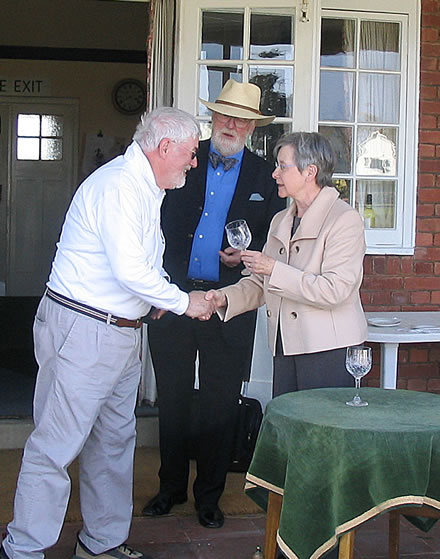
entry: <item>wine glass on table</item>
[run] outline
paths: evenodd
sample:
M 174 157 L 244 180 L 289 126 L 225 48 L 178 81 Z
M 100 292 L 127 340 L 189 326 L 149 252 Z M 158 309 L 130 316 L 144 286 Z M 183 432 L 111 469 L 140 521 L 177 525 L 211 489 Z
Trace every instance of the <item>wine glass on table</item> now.
M 352 400 L 345 403 L 348 405 L 358 407 L 368 406 L 368 402 L 362 400 L 359 393 L 360 391 L 361 378 L 367 374 L 370 370 L 372 365 L 372 353 L 370 347 L 361 345 L 362 346 L 356 346 L 348 347 L 346 351 L 346 360 L 345 362 L 347 371 L 354 377 L 356 393 Z

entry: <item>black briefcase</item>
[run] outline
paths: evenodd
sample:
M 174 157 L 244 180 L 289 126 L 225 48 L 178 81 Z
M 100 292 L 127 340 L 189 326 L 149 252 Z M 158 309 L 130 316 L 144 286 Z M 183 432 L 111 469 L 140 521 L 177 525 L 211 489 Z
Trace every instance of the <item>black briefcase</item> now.
M 258 400 L 241 395 L 239 397 L 236 424 L 234 441 L 230 465 L 228 470 L 231 472 L 247 472 L 252 458 L 263 415 L 261 403 Z

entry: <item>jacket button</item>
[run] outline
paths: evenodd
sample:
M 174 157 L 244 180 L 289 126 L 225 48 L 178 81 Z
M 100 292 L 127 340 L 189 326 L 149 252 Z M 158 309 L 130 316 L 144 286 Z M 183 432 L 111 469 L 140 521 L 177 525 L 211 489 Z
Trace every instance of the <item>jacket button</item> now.
M 295 246 L 295 250 L 298 254 L 300 250 L 300 247 L 297 245 Z
M 279 249 L 279 254 L 284 254 L 285 252 L 285 248 L 283 247 Z
M 297 318 L 297 313 L 294 311 L 292 311 L 291 314 L 292 318 L 295 319 Z
M 270 318 L 272 314 L 270 310 L 267 310 L 266 313 L 268 318 Z
M 193 234 L 191 233 L 189 233 L 188 236 L 188 238 L 193 238 Z

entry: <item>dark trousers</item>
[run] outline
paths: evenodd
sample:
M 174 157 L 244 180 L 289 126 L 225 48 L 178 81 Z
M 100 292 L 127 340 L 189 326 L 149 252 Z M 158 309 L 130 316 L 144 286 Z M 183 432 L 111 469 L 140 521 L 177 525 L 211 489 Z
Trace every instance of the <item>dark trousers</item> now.
M 273 362 L 273 397 L 300 390 L 331 387 L 349 387 L 354 386 L 354 379 L 347 371 L 345 367 L 345 360 L 346 348 L 342 348 L 314 353 L 288 356 L 282 355 L 282 350 L 279 335 L 277 341 L 277 350 Z M 324 555 L 325 559 L 338 559 L 339 545 Z
M 224 338 L 222 324 L 216 315 L 205 322 L 183 316 L 170 315 L 169 320 L 162 319 L 149 328 L 148 337 L 158 389 L 159 425 L 161 465 L 159 473 L 161 491 L 174 495 L 181 495 L 187 492 L 189 469 L 189 446 L 196 356 L 199 358 L 199 403 L 198 437 L 196 448 L 197 475 L 193 488 L 196 506 L 204 504 L 216 505 L 223 491 L 231 456 L 238 397 L 249 360 L 247 351 L 242 347 L 235 347 Z M 250 338 L 252 344 L 253 331 Z

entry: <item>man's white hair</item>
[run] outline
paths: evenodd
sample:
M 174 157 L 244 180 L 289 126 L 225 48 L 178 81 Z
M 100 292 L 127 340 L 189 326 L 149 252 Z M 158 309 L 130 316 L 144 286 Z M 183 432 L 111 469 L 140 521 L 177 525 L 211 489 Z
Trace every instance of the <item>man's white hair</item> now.
M 143 114 L 139 123 L 133 136 L 133 140 L 137 141 L 145 152 L 150 152 L 157 148 L 162 140 L 166 138 L 179 143 L 184 141 L 191 137 L 200 137 L 201 132 L 198 121 L 190 114 L 182 110 L 171 107 L 160 107 L 148 113 Z

